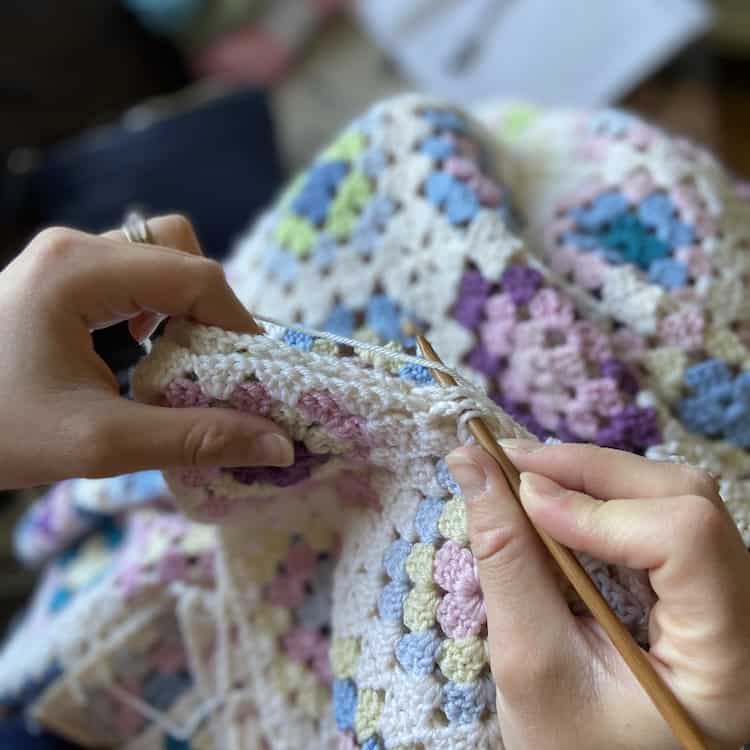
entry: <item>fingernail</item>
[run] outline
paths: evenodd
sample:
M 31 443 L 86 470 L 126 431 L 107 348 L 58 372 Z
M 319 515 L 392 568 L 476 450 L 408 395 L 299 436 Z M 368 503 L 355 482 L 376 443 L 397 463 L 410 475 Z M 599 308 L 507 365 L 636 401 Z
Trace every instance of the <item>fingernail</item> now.
M 267 433 L 259 436 L 255 439 L 252 451 L 253 462 L 258 465 L 263 465 L 283 467 L 291 465 L 294 459 L 294 449 L 291 441 L 287 438 L 276 433 Z
M 544 503 L 553 500 L 558 500 L 568 492 L 555 482 L 543 476 L 528 472 L 521 473 L 521 481 L 520 490 L 522 498 L 526 501 Z
M 506 451 L 520 453 L 533 453 L 543 449 L 546 446 L 538 441 L 523 439 L 504 439 L 499 441 L 499 445 Z
M 166 318 L 166 316 L 155 316 L 155 319 L 152 325 L 149 326 L 144 335 L 141 336 L 138 343 L 142 345 L 151 338 L 161 324 Z
M 470 502 L 474 500 L 485 491 L 487 483 L 487 478 L 482 468 L 477 463 L 463 458 L 453 457 L 447 457 L 446 462 L 450 471 L 460 488 L 463 496 L 466 502 Z

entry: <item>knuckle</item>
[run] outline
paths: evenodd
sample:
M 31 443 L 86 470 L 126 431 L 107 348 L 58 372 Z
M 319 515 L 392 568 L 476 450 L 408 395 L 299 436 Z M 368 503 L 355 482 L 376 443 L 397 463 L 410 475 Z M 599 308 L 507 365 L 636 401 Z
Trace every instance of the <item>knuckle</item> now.
M 726 516 L 722 508 L 718 506 L 708 497 L 696 494 L 684 496 L 680 501 L 679 509 L 676 519 L 676 530 L 684 542 L 702 543 L 708 540 L 716 539 L 724 536 L 727 526 Z
M 471 535 L 471 543 L 472 551 L 478 563 L 482 564 L 487 570 L 501 571 L 509 567 L 516 567 L 520 562 L 524 552 L 524 546 L 519 530 L 510 525 L 496 525 L 484 527 L 474 523 Z
M 492 662 L 492 672 L 496 682 L 497 691 L 504 703 L 515 707 L 524 705 L 544 703 L 551 690 L 556 689 L 564 672 L 561 658 L 552 653 L 528 648 L 528 643 L 503 648 L 500 656 Z
M 76 231 L 61 227 L 50 227 L 40 232 L 32 241 L 29 247 L 30 254 L 34 260 L 45 267 L 69 259 L 76 247 L 79 236 Z
M 220 285 L 223 286 L 226 282 L 225 272 L 221 264 L 216 260 L 205 258 L 199 258 L 199 264 L 201 281 L 205 288 L 213 288 Z
M 173 244 L 176 249 L 187 249 L 197 244 L 195 232 L 192 224 L 188 218 L 181 214 L 171 214 L 164 217 L 165 231 L 169 244 Z
M 222 456 L 226 453 L 227 448 L 232 444 L 233 436 L 231 431 L 227 426 L 220 423 L 206 424 L 205 422 L 199 421 L 189 428 L 185 435 L 183 449 L 185 465 L 200 466 L 218 465 Z
M 86 478 L 97 478 L 105 476 L 111 473 L 109 465 L 113 456 L 118 455 L 119 438 L 105 421 L 95 421 L 87 420 L 79 422 L 72 427 L 72 441 L 75 454 L 75 461 L 79 467 L 79 474 Z
M 687 465 L 680 467 L 684 474 L 687 486 L 687 494 L 703 496 L 715 503 L 720 501 L 719 488 L 718 483 L 714 477 L 706 471 L 698 467 Z

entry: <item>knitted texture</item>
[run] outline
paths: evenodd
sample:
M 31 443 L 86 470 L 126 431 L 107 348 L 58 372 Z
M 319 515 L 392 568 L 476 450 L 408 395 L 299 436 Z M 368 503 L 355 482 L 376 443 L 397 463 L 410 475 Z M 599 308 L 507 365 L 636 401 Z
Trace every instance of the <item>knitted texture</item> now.
M 226 272 L 241 301 L 259 314 L 361 341 L 347 346 L 297 327 L 268 326 L 267 336 L 243 336 L 175 321 L 133 375 L 135 397 L 165 407 L 229 408 L 274 419 L 295 441 L 295 463 L 289 468 L 184 469 L 165 472 L 168 490 L 153 475 L 58 486 L 32 510 L 16 536 L 25 560 L 46 564 L 50 578 L 0 658 L 0 694 L 58 731 L 93 747 L 105 738 L 131 748 L 343 748 L 373 750 L 501 747 L 488 664 L 484 602 L 467 536 L 464 503 L 443 459 L 452 448 L 470 441 L 466 420 L 481 413 L 497 437 L 522 436 L 598 443 L 665 460 L 685 460 L 719 475 L 721 494 L 746 541 L 750 463 L 746 280 L 746 199 L 710 156 L 622 113 L 542 112 L 526 106 L 501 104 L 478 113 L 487 127 L 442 102 L 411 96 L 381 103 L 341 133 L 238 246 Z M 646 575 L 583 557 L 581 561 L 621 619 L 645 645 L 653 596 Z M 426 334 L 442 357 L 463 375 L 456 388 L 438 387 L 424 363 L 409 357 L 417 331 Z M 98 564 L 59 581 L 66 558 L 86 568 L 91 543 Z M 583 606 L 568 593 L 574 613 Z

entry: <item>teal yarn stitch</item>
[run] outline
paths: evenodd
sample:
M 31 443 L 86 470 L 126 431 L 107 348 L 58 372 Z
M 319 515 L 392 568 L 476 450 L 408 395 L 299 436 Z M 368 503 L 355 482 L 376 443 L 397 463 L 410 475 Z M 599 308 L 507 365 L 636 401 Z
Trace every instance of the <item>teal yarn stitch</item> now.
M 610 189 L 599 194 L 588 205 L 569 210 L 568 215 L 574 222 L 573 228 L 561 235 L 564 243 L 586 251 L 600 253 L 613 264 L 629 263 L 647 273 L 651 281 L 667 289 L 674 289 L 686 285 L 690 277 L 687 266 L 672 256 L 677 249 L 691 245 L 695 239 L 695 231 L 679 217 L 679 213 L 667 194 L 662 191 L 655 191 L 642 200 L 638 206 L 632 208 L 620 190 Z

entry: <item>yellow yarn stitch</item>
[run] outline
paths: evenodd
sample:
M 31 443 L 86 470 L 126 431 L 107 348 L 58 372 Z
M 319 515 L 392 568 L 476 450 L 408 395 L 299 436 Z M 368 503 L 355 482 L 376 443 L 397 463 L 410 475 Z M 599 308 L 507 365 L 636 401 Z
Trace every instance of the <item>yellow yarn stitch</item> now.
M 413 583 L 419 585 L 430 585 L 433 581 L 433 564 L 435 552 L 434 546 L 430 544 L 416 543 L 413 547 L 406 560 L 405 566 L 407 574 Z
M 425 587 L 419 586 L 410 591 L 405 601 L 404 606 L 403 623 L 413 632 L 423 632 L 433 627 L 435 623 L 435 617 L 440 598 L 434 586 Z
M 336 196 L 330 206 L 328 217 L 324 229 L 340 241 L 349 237 L 353 230 L 358 215 L 362 209 L 372 196 L 372 187 L 366 175 L 358 170 L 349 174 L 339 186 Z
M 354 677 L 360 653 L 360 647 L 359 640 L 354 638 L 335 638 L 332 642 L 329 654 L 332 671 L 335 677 L 339 679 L 345 679 Z
M 502 124 L 502 136 L 512 140 L 521 137 L 539 117 L 541 113 L 539 109 L 531 105 L 519 103 L 510 107 L 504 114 Z
M 323 355 L 336 356 L 338 353 L 338 345 L 332 341 L 318 337 L 313 343 L 312 350 L 315 353 Z
M 737 336 L 731 331 L 727 329 L 713 329 L 706 334 L 704 346 L 706 350 L 711 356 L 722 360 L 732 365 L 739 365 L 748 358 L 748 351 Z
M 63 580 L 70 587 L 76 589 L 87 585 L 107 568 L 112 558 L 112 552 L 100 537 L 92 537 L 82 545 L 76 558 L 63 570 Z
M 180 548 L 187 554 L 198 554 L 215 548 L 216 540 L 215 527 L 198 524 L 190 524 L 187 531 L 182 538 L 179 544 Z
M 287 695 L 294 694 L 296 698 L 296 704 L 308 718 L 314 719 L 320 717 L 325 710 L 330 701 L 330 693 L 319 682 L 315 675 L 297 663 L 283 656 L 277 656 L 276 665 L 272 670 L 276 676 L 276 680 L 281 692 Z
M 685 352 L 675 347 L 660 347 L 647 352 L 644 356 L 644 361 L 649 371 L 656 379 L 659 387 L 665 397 L 672 400 L 678 397 L 682 388 L 683 374 L 688 361 Z
M 318 520 L 313 522 L 303 530 L 304 532 L 305 540 L 314 551 L 318 553 L 326 552 L 330 551 L 334 544 L 335 538 L 335 534 L 330 528 Z
M 330 145 L 323 153 L 324 158 L 333 160 L 338 159 L 351 162 L 362 153 L 366 145 L 364 134 L 358 130 L 350 130 L 345 132 Z
M 288 609 L 271 605 L 263 604 L 258 606 L 255 614 L 253 624 L 254 629 L 270 633 L 276 636 L 280 636 L 289 630 L 291 626 L 291 614 Z
M 361 359 L 376 368 L 385 369 L 394 373 L 398 373 L 402 365 L 398 360 L 385 356 L 382 354 L 358 347 L 354 347 L 354 352 Z M 360 327 L 354 332 L 353 337 L 355 340 L 378 345 L 382 348 L 397 353 L 403 352 L 403 347 L 396 342 L 389 342 L 383 346 L 380 342 L 380 338 L 375 331 L 367 327 Z
M 269 583 L 277 571 L 277 564 L 286 557 L 289 545 L 289 536 L 285 534 L 269 533 L 262 547 L 246 551 L 245 556 L 242 560 L 243 568 L 242 577 L 248 580 L 261 585 Z
M 377 732 L 379 719 L 383 708 L 384 700 L 383 692 L 367 688 L 365 688 L 359 691 L 357 698 L 357 703 L 354 726 L 358 742 L 363 743 L 370 737 Z
M 487 663 L 487 656 L 485 644 L 479 637 L 468 637 L 461 639 L 452 639 L 445 642 L 438 661 L 441 671 L 448 679 L 458 683 L 469 683 L 475 681 Z
M 314 226 L 307 219 L 293 215 L 288 215 L 279 221 L 274 234 L 275 240 L 282 246 L 299 257 L 304 257 L 309 254 L 317 238 L 317 233 Z
M 463 547 L 468 544 L 465 503 L 463 498 L 456 496 L 446 503 L 443 513 L 439 521 L 438 526 L 439 530 L 444 537 L 451 539 Z

